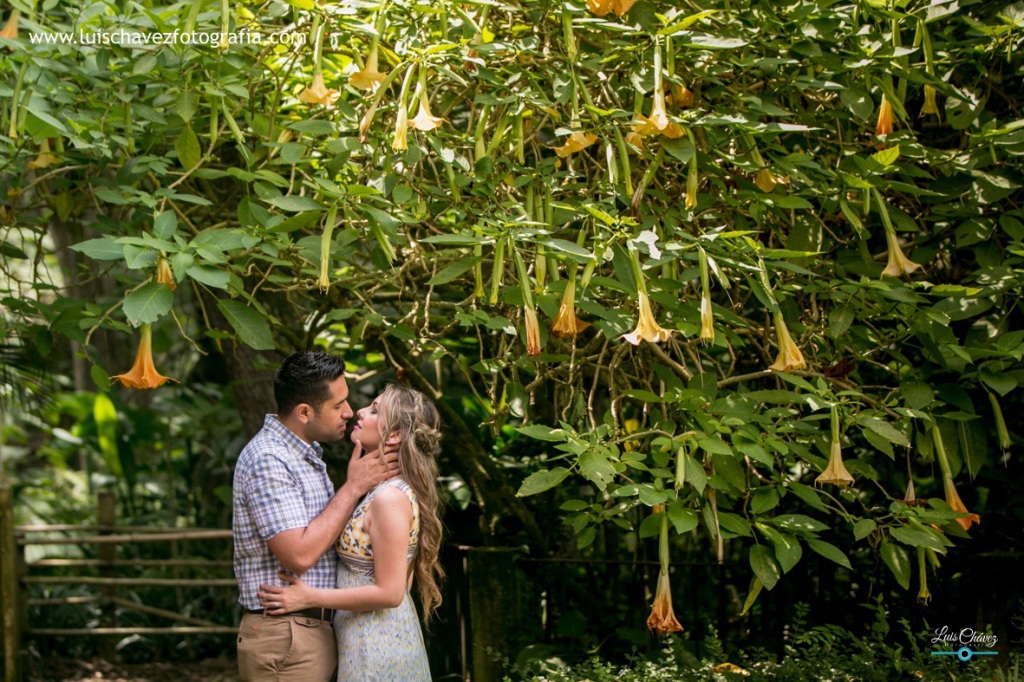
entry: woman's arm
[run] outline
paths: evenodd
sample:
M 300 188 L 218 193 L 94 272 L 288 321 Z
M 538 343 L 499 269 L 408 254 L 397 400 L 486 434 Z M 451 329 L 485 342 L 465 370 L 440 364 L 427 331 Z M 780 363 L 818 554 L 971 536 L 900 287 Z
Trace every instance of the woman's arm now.
M 367 611 L 400 606 L 406 592 L 408 564 L 407 557 L 409 536 L 413 518 L 412 506 L 406 494 L 397 488 L 389 486 L 378 493 L 370 504 L 365 523 L 373 547 L 375 584 L 343 589 L 313 589 L 297 578 L 283 574 L 278 576 L 291 585 L 285 587 L 261 585 L 258 596 L 270 615 L 281 615 L 314 607 L 320 607 L 353 611 Z

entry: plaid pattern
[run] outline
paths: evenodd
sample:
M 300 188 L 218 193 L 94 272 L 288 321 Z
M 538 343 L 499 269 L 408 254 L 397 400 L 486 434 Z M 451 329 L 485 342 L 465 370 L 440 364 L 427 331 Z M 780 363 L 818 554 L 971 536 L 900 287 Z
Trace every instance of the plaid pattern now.
M 322 512 L 335 492 L 322 458 L 322 450 L 318 443 L 307 444 L 271 415 L 266 415 L 263 429 L 244 447 L 236 464 L 233 483 L 233 517 L 234 569 L 240 592 L 239 603 L 246 609 L 261 609 L 256 593 L 260 584 L 283 585 L 276 574 L 285 570 L 267 546 L 266 541 L 282 531 L 305 527 Z M 335 587 L 336 553 L 328 550 L 301 578 L 313 588 L 331 588 Z

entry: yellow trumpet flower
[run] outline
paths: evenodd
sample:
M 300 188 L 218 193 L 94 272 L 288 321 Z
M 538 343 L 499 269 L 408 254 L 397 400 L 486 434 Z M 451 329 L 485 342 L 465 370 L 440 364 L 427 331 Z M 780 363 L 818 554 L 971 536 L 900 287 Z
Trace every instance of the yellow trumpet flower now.
M 311 84 L 304 89 L 298 96 L 299 100 L 311 104 L 320 104 L 326 106 L 330 106 L 337 100 L 340 95 L 339 90 L 327 89 L 325 85 L 322 73 L 315 73 Z
M 920 115 L 938 115 L 939 113 L 937 105 L 937 94 L 935 88 L 929 85 L 924 85 L 924 103 L 920 111 Z
M 783 372 L 805 368 L 807 364 L 802 352 L 793 340 L 789 332 L 784 319 L 781 313 L 774 313 L 774 319 L 779 350 L 776 361 L 768 368 L 774 371 Z
M 597 139 L 597 135 L 578 131 L 571 134 L 566 142 L 563 146 L 555 148 L 555 152 L 560 158 L 564 158 L 593 144 Z
M 625 141 L 630 144 L 641 150 L 645 149 L 643 142 L 644 134 L 635 131 L 628 132 L 625 137 Z
M 980 516 L 969 512 L 959 496 L 954 483 L 952 471 L 948 461 L 940 428 L 937 424 L 931 431 L 935 451 L 943 477 L 946 502 L 954 511 L 970 515 L 955 519 L 966 532 L 973 523 L 980 523 Z
M 688 89 L 685 85 L 675 84 L 671 84 L 671 96 L 673 106 L 681 108 L 692 106 L 695 100 L 694 93 Z
M 639 115 L 633 126 L 633 132 L 643 136 L 661 135 L 670 139 L 678 139 L 685 134 L 680 125 L 669 120 L 666 109 L 664 92 L 656 87 L 651 114 L 647 116 Z
M 419 108 L 417 115 L 410 121 L 410 126 L 416 130 L 425 131 L 429 131 L 441 126 L 445 119 L 433 116 L 430 111 L 429 106 L 428 99 L 425 91 L 421 92 Z
M 160 375 L 156 370 L 152 355 L 151 329 L 149 324 L 143 324 L 141 328 L 141 337 L 135 361 L 131 369 L 126 374 L 112 376 L 110 380 L 118 380 L 125 386 L 137 389 L 152 389 L 161 386 L 168 381 L 178 381 L 172 378 Z
M 603 17 L 610 13 L 613 13 L 620 17 L 627 13 L 630 10 L 637 0 L 587 0 L 587 8 L 594 14 L 599 17 Z
M 653 608 L 647 620 L 647 627 L 654 632 L 660 634 L 667 634 L 673 632 L 681 632 L 683 628 L 678 621 L 675 616 L 672 604 L 670 582 L 668 572 L 661 571 L 658 578 L 657 589 Z
M 781 176 L 775 175 L 772 171 L 767 168 L 761 168 L 756 175 L 754 181 L 756 186 L 764 192 L 769 193 L 773 191 L 778 185 L 784 185 L 789 183 L 789 176 Z
M 955 511 L 971 515 L 955 519 L 965 531 L 969 530 L 973 523 L 980 523 L 980 515 L 969 512 L 959 496 L 951 475 L 948 476 L 944 475 L 944 491 L 947 504 Z
M 711 343 L 714 341 L 715 335 L 713 320 L 713 311 L 709 292 L 702 295 L 700 308 L 701 318 L 701 329 L 699 339 Z
M 375 44 L 368 58 L 364 68 L 349 75 L 348 82 L 354 87 L 365 90 L 374 90 L 386 79 L 386 73 L 383 73 L 378 70 L 378 49 Z
M 647 620 L 647 625 L 649 629 L 659 634 L 666 634 L 683 630 L 675 616 L 672 605 L 670 580 L 669 579 L 669 567 L 670 555 L 668 519 L 664 505 L 655 505 L 651 510 L 656 514 L 661 514 L 659 538 L 659 559 L 660 567 L 657 587 L 654 604 L 650 615 Z
M 927 584 L 926 557 L 926 552 L 934 550 L 927 550 L 922 547 L 917 547 L 917 555 L 919 570 L 919 576 L 920 588 L 917 597 L 918 602 L 925 606 L 931 601 L 932 597 Z
M 550 328 L 552 334 L 559 337 L 571 337 L 590 326 L 590 323 L 583 321 L 576 316 L 575 303 L 575 278 L 570 278 L 566 285 L 559 311 Z
M 841 453 L 841 447 L 839 442 L 833 441 L 831 444 L 829 463 L 825 470 L 815 479 L 815 483 L 823 484 L 825 483 L 832 484 L 843 487 L 853 484 L 855 480 L 845 467 Z
M 26 164 L 29 169 L 43 169 L 53 165 L 61 160 L 58 157 L 46 151 L 42 151 L 36 158 Z
M 4 26 L 0 31 L 0 38 L 4 38 L 13 40 L 18 38 L 18 22 L 20 14 L 20 10 L 14 9 L 8 19 Z
M 667 340 L 671 337 L 672 331 L 661 327 L 657 322 L 654 316 L 649 299 L 646 293 L 638 290 L 639 319 L 637 327 L 631 332 L 622 336 L 625 340 L 634 345 L 638 345 L 642 339 L 652 343 L 659 343 Z
M 375 116 L 380 101 L 378 98 L 371 106 L 361 119 L 359 126 L 359 142 L 366 142 L 368 130 Z
M 876 136 L 881 136 L 890 134 L 893 130 L 893 108 L 887 97 L 883 94 L 879 110 L 875 132 Z
M 176 282 L 170 267 L 169 261 L 165 257 L 160 257 L 157 264 L 156 278 L 156 282 L 165 285 L 172 291 L 176 289 Z
M 408 148 L 407 143 L 407 135 L 409 122 L 407 112 L 405 106 L 400 104 L 397 116 L 395 133 L 392 144 L 392 150 L 397 151 L 405 150 Z
M 910 274 L 921 268 L 921 265 L 912 261 L 905 256 L 899 244 L 898 239 L 894 231 L 886 230 L 886 236 L 888 251 L 888 263 L 882 273 L 883 276 L 896 277 L 900 277 L 906 274 Z
M 690 159 L 687 177 L 686 190 L 684 204 L 686 208 L 695 208 L 698 203 L 697 197 L 698 191 L 698 171 L 696 153 Z
M 535 310 L 529 306 L 524 306 L 524 313 L 526 326 L 527 352 L 528 356 L 535 356 L 539 355 L 541 350 L 539 322 Z

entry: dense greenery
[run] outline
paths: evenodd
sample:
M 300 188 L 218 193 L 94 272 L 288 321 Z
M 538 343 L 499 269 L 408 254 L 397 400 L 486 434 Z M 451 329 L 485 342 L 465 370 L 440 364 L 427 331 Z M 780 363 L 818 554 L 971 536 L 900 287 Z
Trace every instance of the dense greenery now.
M 8 435 L 25 455 L 24 472 L 46 457 L 55 470 L 91 472 L 122 488 L 135 513 L 223 526 L 231 457 L 271 404 L 264 379 L 283 353 L 317 344 L 345 353 L 371 386 L 390 373 L 441 397 L 450 431 L 445 464 L 454 501 L 479 523 L 452 526 L 469 541 L 528 545 L 531 550 L 636 558 L 639 538 L 659 537 L 660 576 L 654 629 L 675 629 L 668 588 L 671 552 L 693 552 L 750 567 L 744 611 L 812 552 L 841 565 L 886 565 L 897 583 L 930 600 L 926 577 L 968 540 L 974 522 L 1019 527 L 1014 447 L 1024 351 L 1020 298 L 1024 234 L 1019 159 L 1024 150 L 1020 83 L 1024 9 L 1020 3 L 793 0 L 422 2 L 104 3 L 11 0 L 18 34 L 0 33 L 0 164 L 6 405 L 53 395 L 45 409 L 22 409 Z M 225 36 L 186 44 L 96 44 L 95 35 L 172 33 Z M 570 548 L 549 518 L 560 514 L 576 533 Z M 134 345 L 157 366 L 128 371 Z M 60 31 L 88 44 L 45 43 Z
M 930 648 L 920 643 L 927 640 L 927 633 L 914 633 L 904 619 L 896 628 L 891 626 L 883 608 L 876 607 L 876 620 L 869 637 L 858 637 L 838 626 L 806 627 L 806 605 L 796 604 L 796 617 L 788 628 L 788 638 L 784 655 L 778 658 L 762 650 L 743 652 L 734 659 L 727 656 L 712 627 L 709 639 L 711 645 L 706 655 L 698 660 L 674 641 L 650 659 L 638 658 L 625 666 L 616 666 L 595 658 L 575 666 L 558 665 L 558 661 L 531 661 L 516 665 L 507 679 L 527 679 L 536 682 L 659 682 L 766 682 L 778 680 L 789 682 L 816 682 L 825 679 L 841 682 L 892 682 L 898 680 L 926 680 L 955 679 L 963 682 L 989 680 L 1019 680 L 1019 654 L 1004 671 L 975 659 L 965 663 L 945 656 L 933 656 Z

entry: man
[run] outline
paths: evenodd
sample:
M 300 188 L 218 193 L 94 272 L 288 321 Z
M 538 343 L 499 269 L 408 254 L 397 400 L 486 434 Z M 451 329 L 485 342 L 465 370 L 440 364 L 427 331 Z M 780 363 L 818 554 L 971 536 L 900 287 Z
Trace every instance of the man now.
M 319 351 L 301 351 L 287 358 L 276 373 L 274 389 L 278 413 L 266 416 L 263 429 L 243 448 L 235 468 L 233 491 L 234 568 L 244 612 L 238 636 L 238 664 L 242 682 L 277 681 L 315 682 L 331 680 L 338 659 L 330 609 L 312 609 L 283 616 L 267 616 L 256 595 L 260 584 L 281 584 L 276 573 L 286 570 L 319 589 L 335 587 L 336 557 L 331 548 L 361 497 L 380 482 L 398 473 L 396 450 L 363 454 L 358 444 L 348 466 L 346 483 L 335 493 L 322 458 L 320 443 L 339 441 L 344 437 L 347 419 L 353 418 L 342 358 Z

